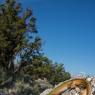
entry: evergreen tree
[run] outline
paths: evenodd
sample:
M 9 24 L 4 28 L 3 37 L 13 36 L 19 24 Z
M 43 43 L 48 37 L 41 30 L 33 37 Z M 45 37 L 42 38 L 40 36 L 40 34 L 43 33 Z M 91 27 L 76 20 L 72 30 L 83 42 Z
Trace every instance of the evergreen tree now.
M 36 79 L 41 78 L 42 79 L 46 78 L 52 85 L 54 85 L 69 79 L 71 78 L 71 76 L 69 72 L 66 72 L 66 71 L 63 64 L 61 63 L 56 63 L 58 62 L 54 63 L 53 61 L 48 58 L 44 56 L 39 56 L 41 57 L 36 57 L 36 58 L 32 60 L 32 65 L 28 65 L 27 69 L 25 66 L 24 72 L 27 74 L 31 75 L 32 77 L 32 78 Z
M 34 80 L 39 78 L 44 79 L 42 78 L 47 78 L 48 81 L 53 85 L 70 78 L 70 74 L 67 72 L 65 70 L 63 65 L 58 63 L 54 63 L 42 54 L 41 47 L 41 39 L 38 35 L 38 33 L 36 29 L 36 19 L 33 15 L 33 13 L 30 8 L 25 10 L 27 11 L 23 11 L 21 7 L 21 4 L 16 2 L 16 0 L 7 0 L 2 4 L 0 4 L 0 67 L 1 69 L 0 70 L 3 70 L 4 74 L 5 75 L 2 75 L 4 78 L 4 80 L 8 79 L 11 75 L 12 79 L 15 79 L 15 76 L 18 76 L 18 78 L 25 74 L 26 74 L 33 77 L 31 78 L 34 79 Z M 18 63 L 15 63 L 16 58 L 20 59 Z M 0 71 L 0 72 L 1 73 L 3 71 Z M 6 73 L 6 77 L 5 74 L 5 72 Z
M 33 15 L 32 11 L 29 9 L 28 9 L 24 12 L 22 11 L 21 4 L 16 2 L 15 0 L 7 0 L 2 4 L 0 4 L 0 67 L 6 72 L 10 75 L 14 75 L 12 74 L 18 71 L 15 71 L 15 66 L 14 62 L 17 56 L 21 61 L 19 66 L 20 70 L 23 66 L 29 64 L 27 63 L 33 59 L 33 57 L 41 55 L 40 54 L 41 41 L 40 37 L 34 36 L 37 35 L 37 31 L 35 25 L 36 18 Z

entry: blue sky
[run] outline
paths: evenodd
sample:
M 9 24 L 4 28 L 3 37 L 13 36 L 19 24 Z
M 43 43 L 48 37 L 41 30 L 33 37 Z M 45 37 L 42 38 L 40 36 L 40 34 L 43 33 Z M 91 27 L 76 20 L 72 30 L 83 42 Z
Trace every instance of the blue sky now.
M 43 50 L 46 55 L 51 59 L 60 63 L 64 63 L 64 65 L 67 71 L 71 72 L 72 74 L 76 74 L 80 72 L 84 72 L 87 74 L 95 74 L 95 70 L 94 72 L 95 66 L 95 0 L 19 0 L 22 2 L 23 8 L 24 8 L 28 7 L 33 9 L 33 12 L 37 19 L 37 26 L 39 33 L 41 36 L 43 40 Z
M 35 16 L 36 16 L 37 20 L 37 26 L 39 33 L 43 39 L 43 49 L 46 55 L 51 59 L 60 63 L 64 63 L 64 65 L 67 71 L 71 72 L 72 74 L 76 74 L 80 72 L 84 72 L 87 74 L 95 74 L 95 33 L 95 0 L 27 0 L 21 0 L 23 4 L 24 7 L 28 7 L 32 8 Z

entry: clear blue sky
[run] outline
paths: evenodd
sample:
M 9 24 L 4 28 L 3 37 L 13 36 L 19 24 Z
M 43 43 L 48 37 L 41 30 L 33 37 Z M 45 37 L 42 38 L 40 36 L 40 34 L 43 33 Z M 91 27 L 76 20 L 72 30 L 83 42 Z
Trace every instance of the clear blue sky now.
M 43 39 L 43 49 L 46 55 L 51 59 L 58 62 L 64 63 L 66 70 L 71 72 L 72 74 L 76 74 L 80 72 L 84 72 L 87 74 L 95 74 L 95 0 L 20 0 L 22 3 L 24 8 L 28 7 L 33 9 L 35 15 L 37 19 L 37 26 L 39 33 Z

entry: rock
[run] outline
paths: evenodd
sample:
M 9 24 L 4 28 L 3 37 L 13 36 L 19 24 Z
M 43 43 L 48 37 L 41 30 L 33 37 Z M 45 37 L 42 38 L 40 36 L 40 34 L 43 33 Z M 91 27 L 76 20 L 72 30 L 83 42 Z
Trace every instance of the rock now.
M 52 90 L 53 89 L 46 89 L 45 91 L 40 94 L 41 95 L 45 95 L 49 94 Z
M 42 90 L 49 89 L 47 88 L 52 88 L 52 85 L 47 81 L 48 80 L 44 78 L 44 79 L 45 80 L 39 79 L 34 82 L 38 83 L 38 84 Z

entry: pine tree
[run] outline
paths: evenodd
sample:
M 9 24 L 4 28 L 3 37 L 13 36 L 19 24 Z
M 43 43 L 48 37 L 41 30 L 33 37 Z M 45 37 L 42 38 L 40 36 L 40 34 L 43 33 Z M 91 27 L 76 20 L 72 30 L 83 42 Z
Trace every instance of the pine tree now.
M 24 66 L 30 63 L 28 62 L 30 61 L 34 58 L 32 57 L 38 56 L 40 55 L 41 41 L 40 37 L 37 36 L 37 32 L 35 24 L 36 20 L 36 19 L 33 15 L 33 13 L 31 9 L 25 9 L 27 10 L 23 12 L 22 7 L 21 9 L 21 4 L 16 2 L 15 0 L 7 0 L 2 4 L 0 4 L 0 67 L 3 68 L 4 71 L 8 73 L 8 75 L 12 75 L 16 72 L 18 72 L 15 69 L 15 64 L 16 56 L 20 61 L 19 68 L 18 70 L 22 68 Z

